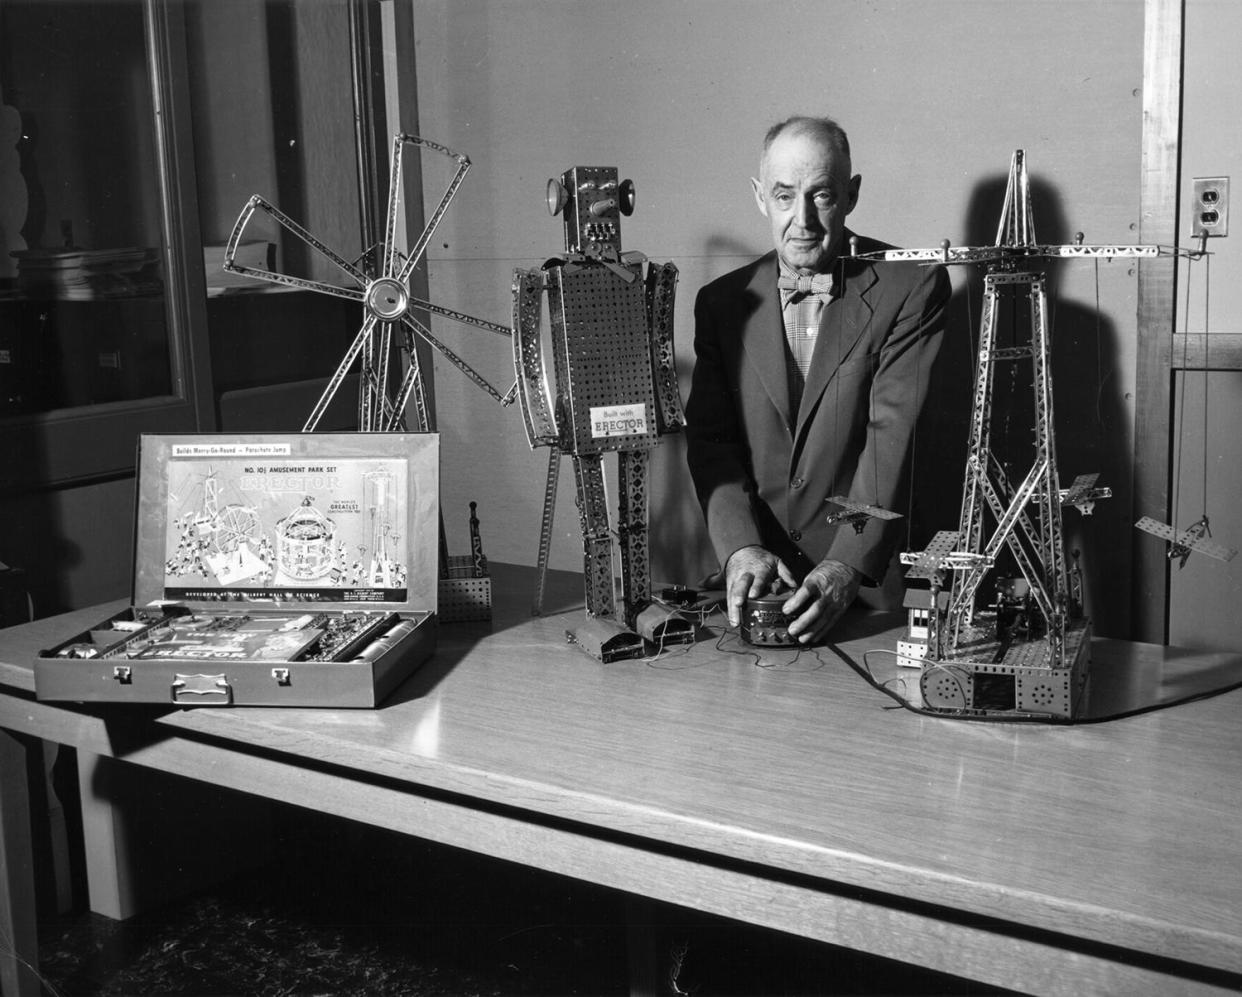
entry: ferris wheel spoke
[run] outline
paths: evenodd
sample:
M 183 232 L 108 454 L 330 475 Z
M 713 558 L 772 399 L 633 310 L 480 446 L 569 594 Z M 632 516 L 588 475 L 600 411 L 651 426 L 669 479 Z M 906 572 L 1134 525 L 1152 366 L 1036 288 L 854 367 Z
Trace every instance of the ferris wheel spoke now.
M 396 278 L 408 285 L 410 276 L 425 252 L 431 237 L 440 223 L 471 165 L 469 158 L 454 152 L 441 145 L 409 135 L 402 135 L 399 140 L 424 146 L 436 150 L 456 159 L 458 166 L 435 210 L 427 221 L 418 239 L 406 257 Z M 389 211 L 390 218 L 396 218 L 395 204 L 390 204 Z M 394 254 L 391 261 L 395 264 L 396 258 Z
M 512 331 L 510 327 L 497 323 L 482 319 L 410 295 L 410 307 L 417 308 L 469 325 L 508 337 L 512 337 Z
M 396 231 L 399 214 L 400 198 L 403 181 L 403 152 L 407 136 L 400 135 L 394 136 L 390 167 L 390 182 L 384 233 L 384 255 L 380 272 L 385 276 L 393 276 L 399 269 L 398 260 L 403 259 L 397 249 L 396 242 Z
M 310 432 L 314 431 L 327 408 L 335 396 L 345 378 L 364 346 L 369 340 L 377 320 L 369 314 L 364 320 L 362 326 L 336 369 L 303 427 L 303 432 Z
M 504 403 L 504 397 L 488 382 L 464 360 L 433 335 L 429 329 L 408 314 L 402 319 L 409 328 L 435 349 L 459 370 L 475 383 L 498 401 Z
M 369 283 L 369 278 L 361 269 L 336 253 L 292 219 L 260 196 L 254 194 L 243 209 L 230 235 L 223 263 L 224 270 L 302 289 L 313 290 L 353 300 L 361 300 L 363 296 L 361 289 Z M 256 211 L 262 211 L 283 228 L 340 269 L 346 275 L 358 283 L 359 288 L 339 287 L 330 283 L 302 278 L 237 263 L 235 257 L 243 233 Z
M 392 410 L 386 431 L 394 431 L 404 423 L 404 412 L 412 398 L 415 405 L 416 431 L 426 432 L 430 427 L 425 401 L 420 368 L 416 353 L 411 351 L 409 364 Z

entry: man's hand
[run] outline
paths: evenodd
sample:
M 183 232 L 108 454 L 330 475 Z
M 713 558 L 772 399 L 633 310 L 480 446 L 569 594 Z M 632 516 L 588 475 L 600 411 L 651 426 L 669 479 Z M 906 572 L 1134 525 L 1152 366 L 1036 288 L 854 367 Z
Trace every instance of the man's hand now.
M 789 569 L 780 558 L 760 546 L 753 545 L 740 548 L 730 555 L 724 569 L 727 614 L 730 626 L 740 626 L 742 606 L 746 599 L 780 591 L 785 587 L 794 588 L 796 581 Z
M 782 606 L 782 611 L 788 616 L 797 615 L 797 619 L 789 625 L 789 633 L 803 644 L 810 644 L 823 638 L 853 601 L 860 587 L 861 575 L 853 568 L 837 560 L 825 559 L 809 573 L 801 586 Z

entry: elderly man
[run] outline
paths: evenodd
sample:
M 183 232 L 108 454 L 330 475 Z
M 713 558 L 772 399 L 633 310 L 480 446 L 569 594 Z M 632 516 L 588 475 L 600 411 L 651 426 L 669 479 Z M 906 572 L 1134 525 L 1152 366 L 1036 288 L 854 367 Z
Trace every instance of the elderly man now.
M 796 617 L 788 632 L 804 644 L 820 640 L 863 587 L 880 584 L 900 532 L 900 524 L 870 518 L 861 532 L 828 524 L 826 500 L 835 495 L 901 512 L 905 509 L 912 438 L 944 327 L 950 284 L 942 268 L 905 263 L 877 263 L 853 257 L 891 247 L 850 233 L 844 222 L 858 202 L 861 177 L 852 173 L 848 137 L 833 120 L 795 116 L 768 130 L 753 195 L 770 228 L 775 250 L 703 287 L 695 305 L 695 368 L 686 412 L 689 467 L 723 577 L 730 623 L 737 626 L 745 599 L 790 590 L 782 611 Z

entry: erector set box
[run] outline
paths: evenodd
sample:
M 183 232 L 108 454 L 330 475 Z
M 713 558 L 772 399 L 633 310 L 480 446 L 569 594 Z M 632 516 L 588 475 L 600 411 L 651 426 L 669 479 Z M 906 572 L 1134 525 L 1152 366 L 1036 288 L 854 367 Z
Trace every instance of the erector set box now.
M 145 435 L 139 441 L 133 605 L 37 656 L 34 667 L 37 699 L 191 705 L 375 707 L 435 651 L 437 618 L 439 438 L 437 434 L 345 433 L 337 434 Z

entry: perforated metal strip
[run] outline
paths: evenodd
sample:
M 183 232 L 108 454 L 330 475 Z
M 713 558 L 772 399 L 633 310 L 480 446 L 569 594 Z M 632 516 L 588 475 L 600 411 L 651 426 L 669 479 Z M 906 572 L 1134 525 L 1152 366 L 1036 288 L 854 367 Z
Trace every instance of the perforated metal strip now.
M 649 569 L 648 516 L 649 507 L 647 485 L 650 452 L 645 450 L 619 452 L 618 467 L 620 481 L 619 522 L 620 554 L 623 607 L 627 624 L 633 627 L 635 616 L 649 603 L 651 590 Z
M 542 270 L 516 271 L 512 290 L 514 333 L 512 346 L 517 389 L 519 394 L 527 438 L 532 448 L 554 444 L 558 438 L 557 428 L 551 409 L 544 365 L 541 353 L 540 326 L 544 280 Z
M 537 578 L 535 598 L 532 607 L 532 615 L 541 616 L 551 542 L 560 466 L 562 456 L 558 450 L 550 448 L 545 488 L 537 562 Z
M 373 317 L 367 316 L 345 355 L 333 374 L 303 427 L 303 432 L 314 432 L 324 412 L 336 393 L 345 377 L 365 345 L 369 340 L 376 321 Z
M 648 269 L 647 282 L 648 321 L 651 333 L 651 357 L 660 433 L 680 431 L 685 421 L 679 390 L 673 340 L 674 307 L 678 270 L 672 262 L 661 265 L 651 264 Z
M 414 403 L 417 432 L 425 432 L 432 428 L 426 403 L 419 361 L 415 350 L 411 348 L 406 352 L 409 359 L 407 369 L 397 395 L 396 401 L 389 413 L 385 431 L 396 431 L 404 421 L 403 414 L 411 399 Z
M 615 586 L 612 561 L 612 539 L 609 527 L 609 517 L 600 455 L 578 456 L 573 458 L 576 476 L 578 504 L 584 551 L 584 573 L 586 589 L 587 611 L 590 616 L 612 617 L 615 613 Z
M 410 307 L 416 309 L 421 309 L 455 321 L 507 337 L 512 336 L 512 330 L 508 327 L 430 302 L 418 297 L 411 295 L 409 299 Z
M 506 399 L 497 390 L 454 352 L 431 333 L 429 329 L 410 315 L 406 313 L 402 318 L 403 322 L 471 380 L 497 400 L 503 403 Z
M 393 142 L 398 146 L 406 142 L 417 144 L 440 152 L 457 160 L 458 167 L 435 210 L 427 221 L 422 232 L 396 276 L 402 284 L 409 285 L 409 279 L 415 267 L 421 258 L 432 235 L 440 223 L 448 207 L 460 186 L 471 164 L 468 158 L 434 142 L 404 134 L 397 137 Z M 389 218 L 396 217 L 397 207 L 395 189 L 387 209 Z M 392 275 L 392 271 L 386 271 L 387 275 Z M 390 257 L 388 262 L 393 262 L 394 258 Z
M 230 235 L 223 262 L 224 270 L 295 288 L 317 291 L 348 299 L 362 301 L 364 294 L 363 290 L 336 286 L 329 283 L 304 279 L 235 263 L 235 255 L 243 232 L 256 210 L 261 210 L 283 227 L 333 263 L 362 286 L 369 284 L 370 278 L 359 268 L 341 257 L 261 196 L 253 195 L 243 209 Z

